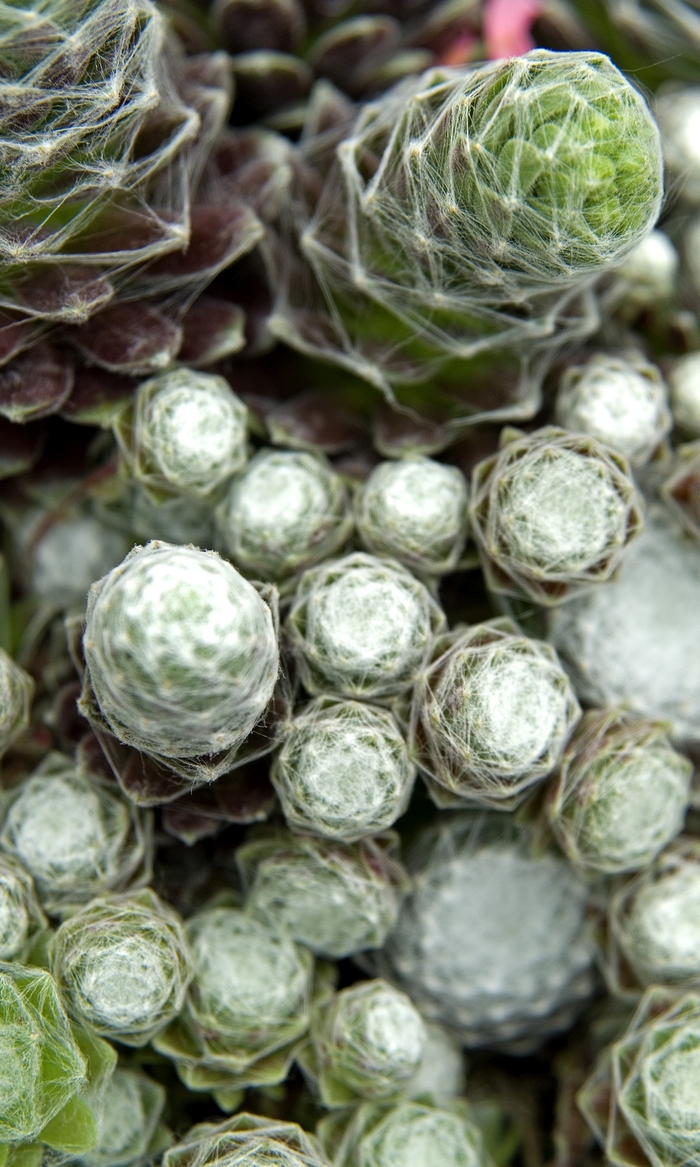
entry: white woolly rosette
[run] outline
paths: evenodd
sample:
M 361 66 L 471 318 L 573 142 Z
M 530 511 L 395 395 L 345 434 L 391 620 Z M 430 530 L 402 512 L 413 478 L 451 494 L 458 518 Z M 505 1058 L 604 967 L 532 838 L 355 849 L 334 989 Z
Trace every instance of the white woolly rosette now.
M 28 589 L 47 604 L 58 607 L 81 606 L 93 581 L 107 573 L 121 561 L 131 548 L 133 542 L 126 534 L 111 528 L 96 515 L 77 510 L 72 514 L 56 516 L 49 511 L 40 510 L 22 533 L 24 568 Z
M 287 931 L 272 923 L 266 923 L 236 908 L 222 906 L 205 909 L 188 920 L 187 934 L 193 955 L 194 974 L 183 1015 L 154 1039 L 156 1049 L 173 1060 L 179 1075 L 189 1089 L 212 1091 L 223 1110 L 234 1110 L 240 1103 L 240 1091 L 249 1085 L 272 1086 L 286 1079 L 299 1042 L 308 1027 L 314 984 L 314 960 L 309 952 L 295 943 Z
M 355 1108 L 338 1123 L 334 1114 L 320 1121 L 317 1130 L 336 1167 L 404 1167 L 407 1163 L 414 1167 L 434 1167 L 439 1161 L 440 1167 L 483 1167 L 487 1160 L 484 1152 L 481 1130 L 466 1118 L 463 1109 L 443 1109 L 420 1102 L 403 1101 L 391 1107 L 368 1103 Z
M 224 1122 L 216 1124 L 204 1123 L 191 1128 L 184 1140 L 165 1152 L 162 1167 L 239 1167 L 268 1167 L 271 1161 L 278 1167 L 328 1167 L 328 1163 L 315 1137 L 296 1124 L 266 1118 L 262 1116 L 242 1112 Z
M 444 614 L 425 586 L 395 561 L 359 553 L 325 563 L 304 573 L 297 587 L 287 621 L 286 628 L 298 665 L 303 684 L 310 694 L 328 693 L 369 700 L 397 695 L 411 687 L 435 635 L 445 627 Z
M 243 467 L 247 458 L 248 410 L 223 377 L 177 366 L 139 385 L 134 403 L 115 420 L 114 431 L 123 457 L 131 473 L 158 502 L 167 496 L 180 495 L 197 500 L 211 501 L 218 489 Z
M 668 738 L 669 723 L 653 722 L 618 708 L 586 713 L 566 750 L 548 801 L 548 820 L 569 860 L 584 870 L 619 873 L 645 868 L 682 829 L 689 804 L 693 767 L 688 758 L 673 748 Z
M 96 1110 L 97 1143 L 93 1149 L 81 1155 L 80 1162 L 85 1167 L 131 1167 L 167 1145 L 168 1131 L 158 1125 L 166 1102 L 165 1088 L 142 1073 L 131 1069 L 117 1068 L 104 1088 Z
M 50 915 L 59 915 L 105 891 L 123 890 L 147 882 L 150 876 L 153 849 L 151 816 L 88 776 L 70 758 L 52 751 L 29 777 L 6 793 L 2 801 L 2 828 L 0 832 L 0 850 L 20 861 L 33 878 L 43 907 Z
M 607 911 L 607 942 L 602 954 L 603 966 L 611 989 L 618 997 L 638 998 L 647 986 L 654 984 L 681 989 L 699 988 L 700 984 L 700 846 L 696 839 L 681 837 L 667 848 L 650 867 L 628 880 L 613 893 Z
M 51 951 L 52 970 L 72 1016 L 79 1023 L 104 1037 L 135 1047 L 144 1046 L 180 1012 L 193 971 L 190 952 L 181 920 L 150 888 L 137 893 L 98 897 L 64 922 L 55 934 Z
M 553 853 L 533 855 L 531 831 L 508 816 L 497 813 L 453 816 L 416 839 L 413 861 L 408 861 L 414 887 L 384 948 L 372 960 L 373 967 L 408 993 L 425 1018 L 442 1023 L 468 1047 L 494 1047 L 523 1052 L 535 1048 L 549 1036 L 567 1028 L 593 992 L 592 950 L 586 928 L 587 887 L 566 860 Z
M 654 111 L 660 129 L 666 167 L 677 191 L 685 202 L 693 206 L 700 206 L 700 139 L 698 133 L 700 129 L 700 87 L 687 87 L 683 89 L 664 93 L 656 99 Z
M 603 1053 L 595 1069 L 578 1095 L 579 1106 L 610 1161 L 626 1165 L 645 1160 L 655 1167 L 685 1167 L 696 1160 L 700 1122 L 700 996 L 693 992 L 683 993 L 653 985 L 647 990 L 624 1035 Z
M 358 983 L 338 993 L 316 1006 L 311 1020 L 310 1043 L 299 1062 L 326 1107 L 343 1107 L 361 1100 L 387 1099 L 399 1095 L 420 1067 L 426 1043 L 426 1030 L 420 1014 L 407 996 L 384 981 L 377 979 Z
M 603 292 L 602 301 L 604 310 L 613 308 L 624 316 L 633 316 L 645 309 L 655 310 L 659 306 L 670 302 L 675 294 L 680 262 L 678 251 L 669 237 L 663 231 L 655 229 L 632 250 L 612 274 L 609 287 Z
M 696 649 L 700 639 L 700 549 L 662 508 L 654 507 L 648 512 L 646 532 L 629 550 L 616 578 L 556 609 L 551 615 L 549 638 L 572 673 L 576 690 L 586 702 L 599 707 L 624 705 L 639 715 L 671 722 L 676 737 L 700 740 L 700 657 Z
M 215 553 L 157 542 L 133 549 L 122 564 L 90 588 L 83 644 L 88 673 L 80 706 L 87 716 L 104 724 L 120 741 L 159 759 L 188 778 L 210 779 L 231 768 L 236 751 L 266 712 L 278 677 L 279 659 L 274 613 L 254 586 Z M 223 755 L 212 762 L 197 767 L 200 756 Z M 273 607 L 277 595 L 269 594 Z
M 473 536 L 478 548 L 487 585 L 496 592 L 525 597 L 543 605 L 554 605 L 587 587 L 610 579 L 622 561 L 630 543 L 642 529 L 641 499 L 636 490 L 626 457 L 593 438 L 549 426 L 526 435 L 515 431 L 505 432 L 505 444 L 500 453 L 477 464 L 473 471 L 470 513 Z
M 649 460 L 671 428 L 673 419 L 668 405 L 666 389 L 659 369 L 639 356 L 627 357 L 596 353 L 583 365 L 573 365 L 564 371 L 556 398 L 557 421 L 564 429 L 586 434 L 619 451 L 628 458 L 633 466 L 642 466 Z
M 432 657 L 416 682 L 411 708 L 409 740 L 432 797 L 439 807 L 463 807 L 468 802 L 504 809 L 514 809 L 533 785 L 553 770 L 581 713 L 571 684 L 550 645 L 524 636 L 510 620 L 500 619 L 454 631 L 437 639 Z
M 262 920 L 286 928 L 295 939 L 316 955 L 335 960 L 382 945 L 397 916 L 402 898 L 408 887 L 408 877 L 402 866 L 392 855 L 399 838 L 389 831 L 376 839 L 368 838 L 351 845 L 319 838 L 299 836 L 277 831 L 274 838 L 250 841 L 237 849 L 236 860 L 246 892 L 246 911 Z
M 41 932 L 48 928 L 48 923 L 40 906 L 31 876 L 21 863 L 9 855 L 3 853 L 0 857 L 0 961 L 16 961 L 23 963 L 32 944 Z
M 30 709 L 35 687 L 33 679 L 20 667 L 4 649 L 0 648 L 0 757 L 29 725 Z
M 254 456 L 241 474 L 235 479 L 217 510 L 217 526 L 224 549 L 241 571 L 259 578 L 281 580 L 309 567 L 338 552 L 350 535 L 352 523 L 347 492 L 342 480 L 325 458 L 310 452 L 264 449 Z
M 463 474 L 458 468 L 442 464 L 425 456 L 380 463 L 358 491 L 355 502 L 355 520 L 361 543 L 370 553 L 391 556 L 419 575 L 440 575 L 454 570 L 464 549 L 468 531 L 468 486 Z
M 671 408 L 676 425 L 690 437 L 700 437 L 700 352 L 692 352 L 678 358 L 674 363 L 668 377 Z
M 388 710 L 359 702 L 319 698 L 312 702 L 289 725 L 282 750 L 273 763 L 270 777 L 280 799 L 285 817 L 291 828 L 350 843 L 375 834 L 391 826 L 407 807 L 415 776 L 415 767 L 396 720 Z

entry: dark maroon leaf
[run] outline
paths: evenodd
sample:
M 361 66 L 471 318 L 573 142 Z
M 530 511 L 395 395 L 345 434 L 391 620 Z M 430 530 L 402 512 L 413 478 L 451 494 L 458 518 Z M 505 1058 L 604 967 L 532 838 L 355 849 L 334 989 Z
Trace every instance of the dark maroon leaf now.
M 80 327 L 67 330 L 67 336 L 88 360 L 112 372 L 136 374 L 154 372 L 167 366 L 173 360 L 182 342 L 182 329 L 155 308 L 141 302 L 112 305 Z
M 0 369 L 0 414 L 12 422 L 21 423 L 35 420 L 59 411 L 70 395 L 74 382 L 74 371 L 72 361 L 67 351 L 42 342 L 17 357 Z
M 178 355 L 180 360 L 193 365 L 206 366 L 240 351 L 245 346 L 245 313 L 239 305 L 209 295 L 201 295 L 182 318 L 183 342 Z
M 82 687 L 80 681 L 71 681 L 60 688 L 54 700 L 55 729 L 62 750 L 66 753 L 72 753 L 88 732 L 89 724 L 78 710 L 77 703 Z
M 307 94 L 313 81 L 313 72 L 306 63 L 291 55 L 264 50 L 244 53 L 232 58 L 232 66 L 236 83 L 236 98 L 234 106 L 234 121 L 239 122 L 250 120 L 250 115 L 261 116 L 286 104 L 298 101 Z
M 29 313 L 43 318 L 73 322 L 86 320 L 110 301 L 114 293 L 111 283 L 95 268 L 65 264 L 33 264 L 21 270 L 12 280 L 12 288 L 17 304 Z
M 46 435 L 45 427 L 40 423 L 19 427 L 0 416 L 0 479 L 6 478 L 24 473 L 33 467 L 41 455 L 44 446 Z
M 248 824 L 265 820 L 273 809 L 275 802 L 275 793 L 267 775 L 267 767 L 252 763 L 224 776 L 207 786 L 200 787 L 168 805 L 162 812 L 163 827 L 170 834 L 191 845 L 199 839 L 216 834 L 228 825 L 235 823 Z
M 135 381 L 123 374 L 115 374 L 103 369 L 85 367 L 76 369 L 73 392 L 61 411 L 61 415 L 71 422 L 88 425 L 105 425 L 109 423 L 114 412 L 123 402 L 131 397 L 135 389 Z
M 319 450 L 327 454 L 338 454 L 353 448 L 361 437 L 361 426 L 357 418 L 334 401 L 332 391 L 308 390 L 271 410 L 265 419 L 272 443 L 289 446 L 294 448 Z
M 264 235 L 263 227 L 253 212 L 242 204 L 225 207 L 194 207 L 191 214 L 191 235 L 186 251 L 173 252 L 152 264 L 146 273 L 149 284 L 162 278 L 168 287 L 174 286 L 178 281 L 199 273 L 214 273 L 254 248 Z
M 215 7 L 215 24 L 226 48 L 232 55 L 260 49 L 266 49 L 282 52 L 292 52 L 304 36 L 306 24 L 304 11 L 297 0 L 226 0 Z

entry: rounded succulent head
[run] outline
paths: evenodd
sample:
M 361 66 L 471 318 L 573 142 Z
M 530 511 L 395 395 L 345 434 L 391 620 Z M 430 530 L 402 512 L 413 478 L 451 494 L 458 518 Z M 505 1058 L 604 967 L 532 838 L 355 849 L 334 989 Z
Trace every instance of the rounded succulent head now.
M 357 702 L 318 698 L 292 722 L 283 748 L 273 764 L 271 779 L 280 798 L 286 819 L 291 827 L 351 843 L 388 828 L 406 809 L 415 777 L 415 769 L 397 724 L 389 711 Z
M 397 923 L 379 957 L 378 968 L 409 994 L 426 1018 L 442 1022 L 469 1046 L 502 1046 L 531 1049 L 550 1034 L 567 1027 L 593 988 L 592 953 L 587 939 L 585 918 L 586 888 L 567 861 L 553 854 L 532 855 L 530 833 L 502 814 L 458 816 L 415 840 L 414 892 L 406 899 Z
M 278 834 L 273 839 L 248 842 L 238 849 L 235 860 L 248 887 L 246 910 L 266 922 L 277 922 L 289 930 L 294 939 L 317 955 L 340 959 L 356 952 L 381 946 L 396 919 L 402 894 L 407 886 L 407 874 L 389 852 L 388 840 L 364 839 L 353 846 L 311 837 Z
M 38 933 L 48 926 L 41 910 L 31 876 L 15 858 L 3 854 L 0 858 L 0 961 L 23 961 L 24 953 Z
M 218 529 L 226 552 L 241 570 L 250 575 L 276 580 L 292 575 L 334 554 L 346 542 L 352 525 L 346 490 L 340 477 L 322 456 L 304 451 L 261 450 L 232 484 L 217 512 Z
M 97 1139 L 95 1147 L 81 1157 L 80 1162 L 85 1167 L 130 1167 L 158 1149 L 163 1132 L 158 1125 L 166 1100 L 165 1088 L 142 1073 L 129 1069 L 118 1068 L 108 1082 L 102 1094 L 97 1114 Z
M 87 1062 L 76 1040 L 76 1035 L 65 1013 L 57 986 L 49 973 L 35 968 L 25 968 L 18 964 L 0 964 L 0 1057 L 2 1089 L 0 1093 L 0 1146 L 24 1144 L 40 1138 L 44 1130 L 63 1109 L 78 1101 L 88 1084 Z M 76 1121 L 85 1116 L 75 1113 Z
M 297 657 L 303 683 L 310 693 L 330 692 L 342 696 L 370 699 L 397 694 L 409 688 L 413 682 L 434 635 L 444 627 L 444 616 L 426 588 L 395 562 L 359 553 L 326 563 L 303 574 L 286 625 Z
M 473 531 L 489 586 L 496 591 L 525 596 L 541 604 L 556 604 L 583 587 L 610 579 L 628 545 L 642 527 L 641 506 L 625 457 L 595 439 L 548 426 L 531 434 L 512 438 L 499 453 L 474 467 L 470 512 Z
M 654 986 L 647 990 L 626 1032 L 603 1056 L 579 1095 L 579 1106 L 603 1144 L 610 1161 L 626 1163 L 639 1161 L 642 1156 L 657 1167 L 682 1167 L 697 1156 L 700 1121 L 700 997 L 695 993 L 682 994 Z
M 0 757 L 16 738 L 28 727 L 31 702 L 34 692 L 34 681 L 10 656 L 4 649 L 0 648 Z
M 460 470 L 425 457 L 379 463 L 358 493 L 355 506 L 358 534 L 367 550 L 376 554 L 392 556 L 419 574 L 441 574 L 454 570 L 464 548 L 468 527 L 467 504 L 467 483 Z
M 112 732 L 122 741 L 148 753 L 159 753 L 168 758 L 189 758 L 233 748 L 244 740 L 266 709 L 272 695 L 278 672 L 278 648 L 272 613 L 253 586 L 215 553 L 155 542 L 131 552 L 124 562 L 91 588 L 83 644 L 91 683 L 100 711 Z
M 481 1167 L 484 1161 L 481 1132 L 461 1113 L 405 1100 L 389 1109 L 368 1104 L 359 1107 L 350 1123 L 336 1160 L 340 1167 L 410 1167 L 432 1167 L 438 1161 L 442 1167 Z
M 322 1100 L 326 1106 L 344 1106 L 358 1098 L 381 1099 L 401 1093 L 420 1066 L 426 1041 L 425 1027 L 419 1013 L 408 997 L 382 980 L 362 981 L 342 991 L 317 1006 L 311 1025 L 311 1038 L 318 1065 L 318 1086 Z
M 495 620 L 444 636 L 437 641 L 433 660 L 423 672 L 415 688 L 411 718 L 411 741 L 438 805 L 459 805 L 462 800 L 511 808 L 530 787 L 553 769 L 581 712 L 569 680 L 549 645 L 523 636 L 509 620 Z
M 277 1167 L 329 1167 L 317 1140 L 295 1123 L 282 1122 L 243 1112 L 220 1124 L 201 1124 L 192 1128 L 182 1142 L 168 1150 L 163 1157 L 163 1167 L 268 1167 L 273 1164 Z
M 684 200 L 694 206 L 700 205 L 700 148 L 698 144 L 698 129 L 700 125 L 700 88 L 687 87 L 681 91 L 670 92 L 659 97 L 655 104 L 655 112 L 661 134 L 666 165 L 671 176 L 675 181 Z
M 597 353 L 584 364 L 568 367 L 562 378 L 556 400 L 557 419 L 565 429 L 589 435 L 621 452 L 635 465 L 642 465 L 649 459 L 672 426 L 672 417 L 668 407 L 665 387 L 658 368 L 641 358 L 626 358 Z
M 56 933 L 52 950 L 52 966 L 73 1017 L 95 1032 L 133 1046 L 143 1046 L 181 1010 L 192 973 L 190 956 L 181 920 L 148 888 L 137 894 L 97 898 L 63 923 Z
M 653 230 L 631 251 L 615 271 L 609 297 L 612 304 L 621 307 L 623 314 L 635 314 L 646 308 L 654 309 L 673 298 L 680 264 L 678 251 L 668 236 L 662 230 Z
M 120 532 L 109 528 L 94 515 L 79 512 L 56 518 L 43 509 L 27 531 L 29 548 L 26 552 L 28 581 L 33 593 L 52 605 L 82 605 L 92 583 L 119 563 L 131 547 L 131 540 Z M 49 519 L 50 525 L 36 536 Z
M 682 829 L 690 797 L 692 763 L 672 747 L 667 737 L 668 725 L 637 718 L 623 710 L 590 711 L 584 717 L 565 754 L 550 798 L 549 819 L 560 843 L 572 862 L 583 868 L 612 873 L 637 870 L 649 864 Z
M 668 378 L 671 407 L 675 423 L 691 437 L 700 437 L 700 352 L 692 352 L 680 357 L 675 361 Z
M 126 463 L 134 477 L 144 484 L 154 496 L 184 495 L 196 499 L 210 499 L 223 484 L 242 468 L 247 458 L 247 433 L 248 411 L 224 378 L 186 368 L 174 368 L 140 385 L 133 406 L 116 420 L 115 432 Z
M 666 850 L 652 866 L 618 890 L 610 903 L 608 918 L 613 942 L 631 970 L 637 985 L 662 984 L 683 987 L 697 986 L 700 980 L 700 850 L 694 840 L 680 840 Z
M 87 776 L 67 757 L 51 752 L 35 772 L 6 796 L 4 820 L 0 837 L 0 849 L 20 859 L 33 878 L 43 905 L 50 914 L 61 914 L 66 907 L 84 902 L 104 891 L 121 888 L 142 869 L 148 871 L 150 859 L 150 832 L 140 812 Z

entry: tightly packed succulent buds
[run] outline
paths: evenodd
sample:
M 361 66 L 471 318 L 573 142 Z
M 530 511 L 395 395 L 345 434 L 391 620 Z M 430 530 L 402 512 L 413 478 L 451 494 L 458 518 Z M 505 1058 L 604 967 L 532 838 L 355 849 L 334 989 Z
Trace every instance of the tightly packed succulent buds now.
M 51 954 L 53 971 L 72 1016 L 98 1034 L 137 1047 L 147 1044 L 182 1008 L 187 987 L 192 975 L 191 957 L 181 922 L 175 912 L 159 899 L 150 888 L 134 894 L 98 897 L 64 922 L 56 933 Z
M 219 534 L 226 552 L 241 571 L 250 576 L 277 581 L 295 574 L 335 554 L 347 541 L 352 526 L 346 489 L 340 477 L 322 457 L 308 452 L 267 450 L 259 452 L 232 484 L 217 512 Z
M 485 1162 L 481 1131 L 460 1112 L 440 1109 L 414 1102 L 402 1102 L 389 1109 L 370 1104 L 359 1107 L 351 1117 L 346 1129 L 339 1138 L 331 1128 L 329 1120 L 322 1120 L 320 1127 L 321 1138 L 334 1149 L 333 1163 L 341 1167 L 397 1167 L 410 1163 L 412 1167 L 431 1167 L 437 1160 L 445 1167 L 478 1167 Z
M 635 717 L 623 710 L 590 711 L 584 717 L 563 758 L 548 807 L 549 821 L 564 851 L 578 867 L 613 873 L 637 870 L 649 864 L 681 830 L 690 800 L 690 783 L 693 772 L 692 762 L 672 747 L 667 737 L 669 725 Z
M 276 922 L 289 930 L 294 939 L 319 956 L 338 959 L 360 951 L 381 946 L 396 920 L 401 900 L 409 886 L 406 872 L 394 855 L 398 838 L 389 832 L 377 838 L 364 839 L 353 845 L 311 837 L 296 836 L 279 831 L 272 837 L 249 841 L 236 851 L 236 861 L 247 889 L 246 910 L 268 923 Z
M 166 1152 L 163 1159 L 164 1167 L 215 1167 L 219 1164 L 245 1163 L 247 1167 L 264 1167 L 271 1162 L 280 1167 L 327 1167 L 327 1162 L 316 1139 L 295 1123 L 276 1121 L 258 1115 L 241 1112 L 226 1122 L 218 1124 L 203 1123 L 192 1128 L 184 1140 Z
M 299 583 L 287 621 L 287 629 L 305 688 L 312 694 L 328 692 L 343 696 L 368 700 L 393 696 L 410 688 L 429 648 L 432 638 L 444 625 L 444 615 L 426 587 L 396 562 L 360 553 L 326 563 L 303 574 Z
M 611 579 L 628 545 L 642 529 L 641 501 L 633 484 L 626 458 L 598 441 L 548 426 L 529 435 L 513 436 L 499 453 L 475 466 L 469 515 L 487 583 L 493 591 L 523 596 L 542 604 L 557 604 L 583 588 Z
M 283 748 L 273 763 L 271 777 L 288 823 L 292 828 L 351 843 L 390 827 L 408 805 L 415 775 L 415 768 L 397 723 L 388 710 L 359 702 L 319 698 L 296 717 L 289 728 Z
M 140 385 L 133 405 L 120 414 L 115 424 L 115 432 L 122 454 L 131 473 L 157 499 L 178 494 L 206 501 L 242 467 L 247 459 L 247 409 L 231 390 L 225 378 L 182 368 L 175 368 Z
M 149 754 L 163 756 L 175 769 L 178 760 L 186 776 L 217 777 L 216 769 L 197 771 L 197 755 L 224 754 L 219 773 L 230 768 L 237 747 L 248 735 L 269 704 L 278 674 L 278 648 L 272 612 L 258 592 L 229 564 L 213 553 L 155 542 L 131 552 L 123 563 L 91 588 L 83 643 L 91 690 L 106 726 L 118 739 Z M 96 716 L 86 693 L 82 703 L 87 716 Z
M 511 621 L 500 619 L 444 635 L 436 640 L 433 656 L 415 686 L 411 718 L 411 743 L 437 806 L 460 806 L 467 802 L 512 809 L 530 787 L 553 769 L 581 712 L 569 680 L 550 645 L 524 637 Z

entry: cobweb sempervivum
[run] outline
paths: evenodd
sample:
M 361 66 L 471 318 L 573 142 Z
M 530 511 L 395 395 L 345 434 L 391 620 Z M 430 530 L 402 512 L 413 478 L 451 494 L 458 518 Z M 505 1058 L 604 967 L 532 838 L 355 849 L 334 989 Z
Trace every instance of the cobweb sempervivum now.
M 438 575 L 454 571 L 464 549 L 468 531 L 467 497 L 468 490 L 464 475 L 457 467 L 448 466 L 425 457 L 418 457 L 380 463 L 357 492 L 355 503 L 355 521 L 360 540 L 366 549 L 375 554 L 392 556 L 419 575 Z
M 410 721 L 410 743 L 434 801 L 440 807 L 458 807 L 469 801 L 510 810 L 518 804 L 530 787 L 553 769 L 581 712 L 570 682 L 549 645 L 523 636 L 511 621 L 502 619 L 454 631 L 436 639 L 429 662 L 419 676 L 414 691 Z
M 581 336 L 593 327 L 594 315 L 582 295 L 598 274 L 623 259 L 653 226 L 659 210 L 662 186 L 659 135 L 644 101 L 606 57 L 593 53 L 556 53 L 537 49 L 525 56 L 463 70 L 434 70 L 405 82 L 360 110 L 350 135 L 341 142 L 315 206 L 298 200 L 295 221 L 300 250 L 294 259 L 289 246 L 277 255 L 281 293 L 270 326 L 279 338 L 309 354 L 336 362 L 376 385 L 395 403 L 399 385 L 440 378 L 448 385 L 476 375 L 473 393 L 463 390 L 450 405 L 456 426 L 485 415 L 521 417 L 535 413 L 539 396 L 530 379 L 481 401 L 478 381 L 487 355 L 508 352 L 516 368 L 521 357 L 543 357 L 559 342 Z M 314 166 L 314 151 L 328 146 L 310 130 L 302 136 L 301 161 Z M 437 404 L 440 392 L 433 382 L 430 393 Z M 405 397 L 408 404 L 420 398 L 415 392 Z
M 152 858 L 152 825 L 149 813 L 131 805 L 117 792 L 82 770 L 67 756 L 51 751 L 33 774 L 4 794 L 0 804 L 2 828 L 0 834 L 0 850 L 18 858 L 32 875 L 43 907 L 50 914 L 59 916 L 102 892 L 143 885 L 150 878 Z
M 623 883 L 612 895 L 607 912 L 607 926 L 602 954 L 602 963 L 611 991 L 619 996 L 635 998 L 650 984 L 665 985 L 682 989 L 700 986 L 700 847 L 697 840 L 681 837 L 665 850 L 650 867 Z
M 0 647 L 0 756 L 4 753 L 12 743 L 29 725 L 30 708 L 35 686 L 33 680 L 12 658 L 4 649 Z
M 21 1154 L 24 1147 L 34 1160 L 47 1149 L 74 1155 L 89 1151 L 97 1143 L 96 1116 L 92 1108 L 114 1069 L 117 1054 L 106 1042 L 71 1023 L 67 1016 L 56 983 L 47 971 L 15 964 L 0 964 L 0 1054 L 2 1058 L 3 1088 L 0 1100 L 0 1151 Z
M 107 895 L 95 899 L 63 923 L 56 933 L 51 946 L 52 968 L 71 1015 L 80 1023 L 99 1034 L 136 1047 L 144 1046 L 180 1011 L 192 973 L 191 956 L 181 920 L 150 888 L 130 895 Z
M 551 1034 L 567 1029 L 593 990 L 592 953 L 584 926 L 587 889 L 566 860 L 552 853 L 533 855 L 531 831 L 503 813 L 450 816 L 418 836 L 407 865 L 415 883 L 384 948 L 371 960 L 374 968 L 409 994 L 426 1018 L 442 1022 L 468 1046 L 494 1046 L 523 1051 L 534 1048 Z
M 217 527 L 223 547 L 240 570 L 253 577 L 279 581 L 287 579 L 337 553 L 348 540 L 352 527 L 348 495 L 342 479 L 322 455 L 305 451 L 261 449 L 233 481 L 217 510 Z
M 673 748 L 668 738 L 669 725 L 638 717 L 621 708 L 586 712 L 566 751 L 549 795 L 548 818 L 558 840 L 573 863 L 584 869 L 614 873 L 637 870 L 647 866 L 682 829 L 689 802 L 693 767 L 689 759 Z
M 315 1137 L 294 1123 L 275 1120 L 243 1112 L 220 1124 L 200 1124 L 192 1128 L 181 1142 L 166 1152 L 163 1158 L 163 1167 L 268 1167 L 273 1164 L 277 1167 L 328 1167 L 328 1163 Z
M 223 1111 L 234 1111 L 240 1104 L 243 1089 L 249 1085 L 270 1086 L 285 1080 L 299 1042 L 308 1027 L 313 992 L 319 990 L 319 981 L 314 986 L 314 960 L 310 953 L 293 942 L 289 934 L 277 926 L 264 923 L 237 909 L 223 906 L 205 909 L 189 919 L 186 929 L 193 956 L 194 975 L 182 1014 L 153 1040 L 158 1051 L 172 1059 L 183 1082 L 192 1090 L 211 1091 Z
M 489 1161 L 484 1151 L 482 1134 L 478 1127 L 466 1117 L 462 1109 L 441 1109 L 419 1102 L 404 1101 L 390 1108 L 368 1103 L 346 1112 L 337 1120 L 334 1114 L 322 1120 L 318 1126 L 318 1133 L 336 1167 L 410 1167 L 432 1167 L 438 1161 L 442 1167 L 479 1167 Z
M 169 1132 L 159 1123 L 166 1101 L 165 1088 L 142 1073 L 130 1069 L 118 1068 L 109 1080 L 96 1107 L 97 1127 L 97 1140 L 94 1149 L 80 1157 L 81 1167 L 134 1167 L 163 1149 L 170 1144 Z
M 297 1055 L 297 1060 L 324 1106 L 332 1108 L 355 1104 L 362 1099 L 389 1099 L 402 1093 L 420 1066 L 426 1041 L 425 1027 L 420 1015 L 408 997 L 382 980 L 361 981 L 319 1003 L 312 1012 L 309 1041 Z
M 399 838 L 392 831 L 351 845 L 319 838 L 296 836 L 278 829 L 274 836 L 248 841 L 236 851 L 236 862 L 246 890 L 246 911 L 268 923 L 275 922 L 288 929 L 292 936 L 316 955 L 338 960 L 359 951 L 380 946 L 396 919 L 402 897 L 409 888 L 407 873 L 394 855 Z
M 0 49 L 5 66 L 1 89 L 3 100 L 3 181 L 0 196 L 0 306 L 9 313 L 4 322 L 12 350 L 17 320 L 80 322 L 110 302 L 127 275 L 187 246 L 190 230 L 190 195 L 203 161 L 226 116 L 229 100 L 222 57 L 186 63 L 173 39 L 167 36 L 164 17 L 149 0 L 48 0 L 38 12 L 29 5 L 4 5 L 0 17 Z
M 248 411 L 223 377 L 183 368 L 174 368 L 139 385 L 134 402 L 120 412 L 113 428 L 124 463 L 135 479 L 143 485 L 156 502 L 172 497 L 183 496 L 209 502 L 232 476 L 243 468 L 248 455 L 247 442 Z
M 689 437 L 700 437 L 700 353 L 694 352 L 678 358 L 674 363 L 668 378 L 670 394 L 670 402 L 675 424 Z
M 321 697 L 310 703 L 289 725 L 283 747 L 272 766 L 271 778 L 287 821 L 293 829 L 352 843 L 390 827 L 407 808 L 415 776 L 415 767 L 395 718 L 388 710 L 360 702 Z
M 286 624 L 287 633 L 296 656 L 302 683 L 311 694 L 330 693 L 370 700 L 396 695 L 410 688 L 434 635 L 444 627 L 446 618 L 426 587 L 395 561 L 357 553 L 321 565 L 304 573 L 299 582 Z
M 3 854 L 0 858 L 0 960 L 25 962 L 34 943 L 48 928 L 48 923 L 42 912 L 31 876 L 15 858 Z
M 268 708 L 277 679 L 279 660 L 274 613 L 258 592 L 232 566 L 213 552 L 155 542 L 134 549 L 122 563 L 90 589 L 83 642 L 87 671 L 80 707 L 98 728 L 106 728 L 121 741 L 163 761 L 166 767 L 196 781 L 211 780 L 232 768 L 238 748 Z
M 470 511 L 473 536 L 478 548 L 487 585 L 496 592 L 525 597 L 542 605 L 556 604 L 584 588 L 611 579 L 632 539 L 642 531 L 641 497 L 637 493 L 626 457 L 591 437 L 567 432 L 554 427 L 546 427 L 526 435 L 506 430 L 502 451 L 477 464 L 473 471 Z
M 578 1096 L 579 1106 L 610 1161 L 622 1167 L 649 1162 L 655 1167 L 678 1167 L 697 1162 L 700 1147 L 700 996 L 652 986 L 647 990 L 625 1034 L 606 1051 Z

